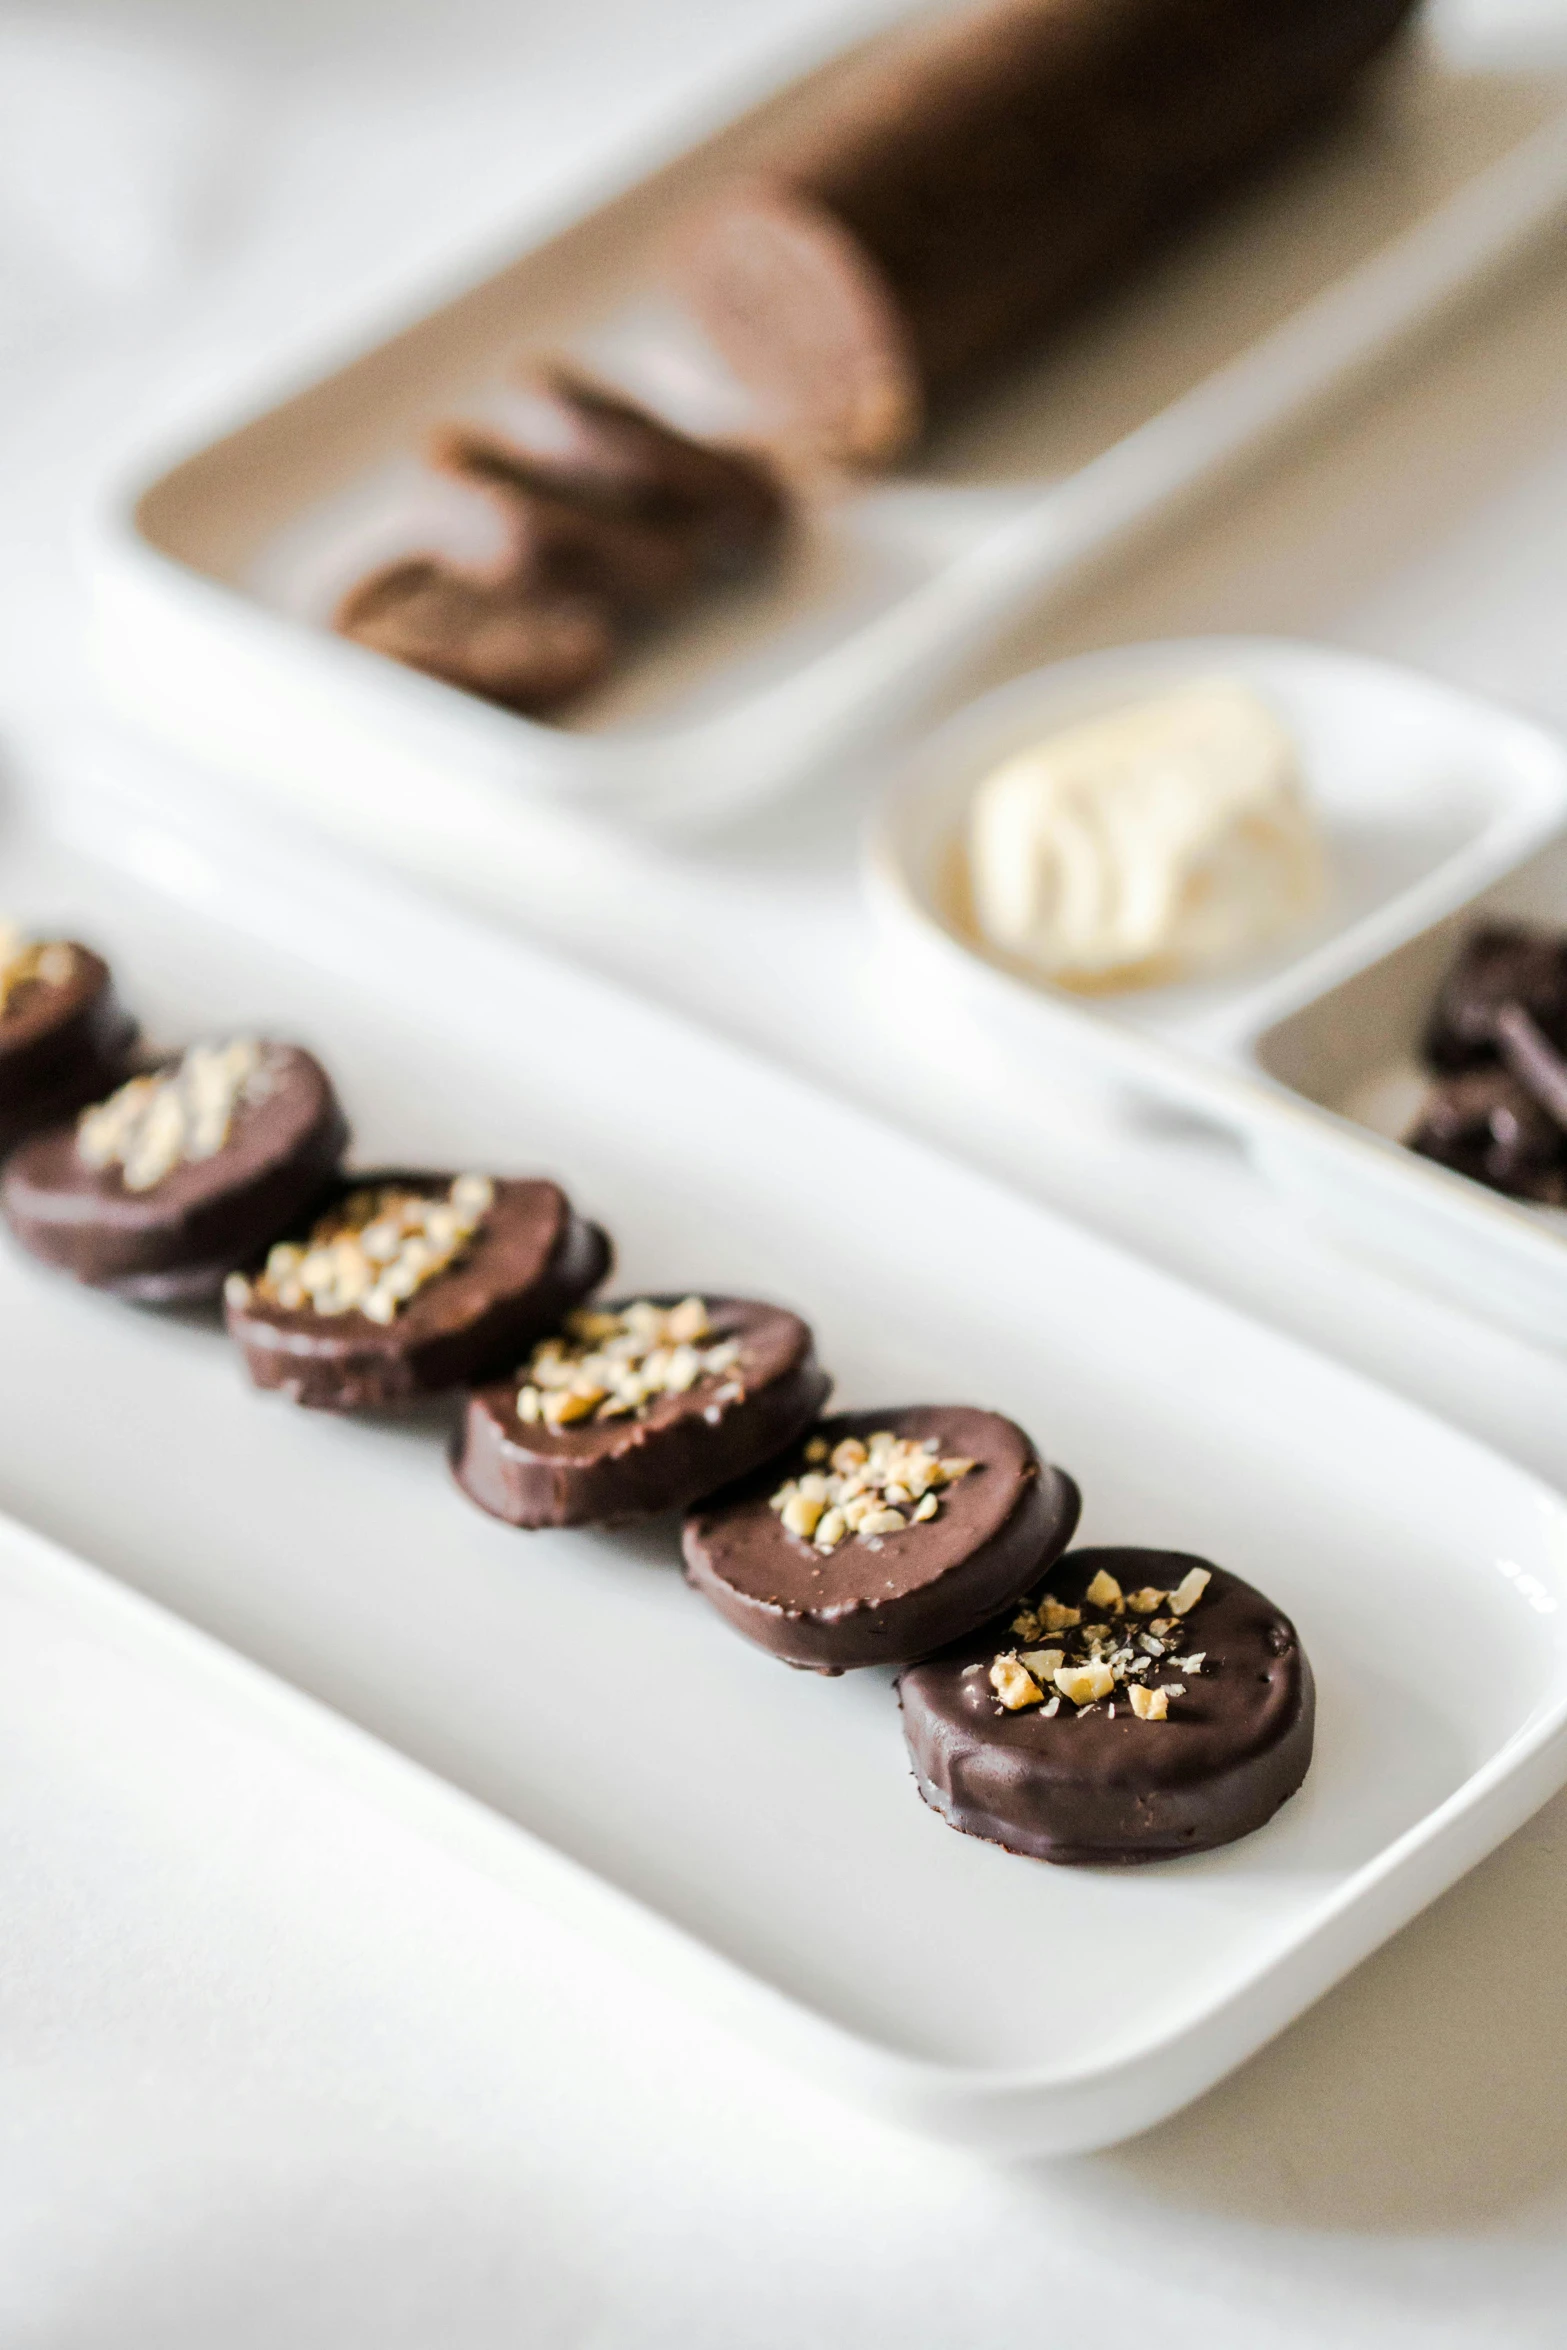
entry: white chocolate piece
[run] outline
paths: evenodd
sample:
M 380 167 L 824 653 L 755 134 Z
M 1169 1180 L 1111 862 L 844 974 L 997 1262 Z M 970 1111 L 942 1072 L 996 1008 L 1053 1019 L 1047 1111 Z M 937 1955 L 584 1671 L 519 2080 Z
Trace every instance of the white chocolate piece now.
M 1269 707 L 1245 687 L 1215 680 L 1197 682 L 1072 727 L 1007 760 L 979 785 L 969 815 L 969 868 L 975 918 L 985 941 L 1063 985 L 1095 988 L 1143 985 L 1221 967 L 1254 951 L 1299 921 L 1319 899 L 1323 885 L 1322 853 L 1290 736 Z

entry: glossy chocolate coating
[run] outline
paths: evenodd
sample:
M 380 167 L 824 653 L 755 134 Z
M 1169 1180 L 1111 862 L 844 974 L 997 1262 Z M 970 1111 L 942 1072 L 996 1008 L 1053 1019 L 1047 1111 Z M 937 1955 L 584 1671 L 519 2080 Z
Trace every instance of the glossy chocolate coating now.
M 356 584 L 341 601 L 332 623 L 338 632 L 405 665 L 525 715 L 547 715 L 587 692 L 607 675 L 618 649 L 613 615 L 602 600 L 562 586 L 532 588 L 509 571 L 501 576 L 472 573 L 433 557 L 415 557 L 392 564 Z
M 1106 284 L 1145 249 L 1161 242 L 1334 96 L 1407 17 L 1414 0 L 994 0 L 880 46 L 774 154 L 762 175 L 716 199 L 693 226 L 675 265 L 696 312 L 733 365 L 821 448 L 852 461 L 884 461 L 915 437 L 927 415 Z
M 0 1157 L 30 1135 L 70 1117 L 74 1112 L 111 1092 L 127 1072 L 137 1028 L 118 1000 L 107 964 L 91 950 L 71 941 L 73 961 L 69 978 L 55 986 L 34 978 L 16 990 L 0 1018 Z
M 516 1410 L 520 1373 L 472 1394 L 453 1453 L 453 1473 L 468 1496 L 491 1514 L 524 1528 L 616 1523 L 682 1507 L 786 1448 L 818 1412 L 831 1384 L 816 1360 L 811 1332 L 803 1320 L 781 1308 L 751 1300 L 709 1296 L 706 1301 L 713 1341 L 734 1338 L 742 1349 L 737 1368 L 719 1378 L 705 1378 L 684 1394 L 656 1397 L 642 1417 L 583 1422 L 555 1429 L 521 1421 Z M 735 1381 L 744 1394 L 720 1402 L 717 1392 Z M 652 1301 L 668 1307 L 681 1302 L 673 1295 Z
M 1467 940 L 1442 983 L 1424 1040 L 1424 1056 L 1439 1071 L 1460 1071 L 1495 1060 L 1498 1048 L 1497 1015 L 1508 1002 L 1521 1006 L 1557 1051 L 1567 1051 L 1567 940 L 1519 925 L 1492 924 L 1478 930 Z
M 973 1457 L 981 1466 L 942 1491 L 936 1519 L 869 1542 L 852 1536 L 826 1556 L 786 1529 L 769 1502 L 782 1483 L 806 1469 L 802 1446 L 690 1513 L 682 1540 L 688 1578 L 736 1629 L 790 1665 L 830 1673 L 866 1666 L 902 1664 L 957 1639 L 1036 1582 L 1070 1539 L 1081 1509 L 1077 1486 L 1061 1471 L 1042 1464 L 1026 1433 L 1004 1417 L 967 1406 L 920 1406 L 832 1417 L 809 1432 L 834 1446 L 847 1436 L 865 1438 L 880 1428 L 917 1441 L 938 1438 L 943 1455 Z
M 1469 1068 L 1444 1078 L 1431 1089 L 1418 1122 L 1407 1138 L 1408 1148 L 1507 1195 L 1551 1205 L 1567 1205 L 1567 1134 L 1508 1069 L 1492 1065 Z
M 183 1162 L 147 1191 L 127 1190 L 119 1166 L 92 1167 L 78 1154 L 74 1123 L 36 1135 L 10 1156 L 0 1177 L 0 1206 L 14 1235 L 32 1254 L 90 1284 L 146 1305 L 196 1302 L 217 1296 L 228 1272 L 252 1259 L 317 1203 L 333 1182 L 349 1133 L 329 1078 L 314 1057 L 297 1047 L 279 1046 L 274 1085 L 262 1100 L 237 1106 L 226 1144 L 209 1159 Z
M 605 1277 L 613 1258 L 610 1243 L 601 1228 L 575 1215 L 563 1191 L 550 1181 L 496 1179 L 493 1203 L 466 1254 L 404 1303 L 392 1323 L 382 1326 L 356 1310 L 335 1316 L 271 1305 L 253 1293 L 245 1305 L 226 1300 L 225 1318 L 255 1384 L 305 1406 L 340 1411 L 384 1408 L 491 1376 L 549 1330 Z M 445 1196 L 453 1178 L 446 1173 L 379 1170 L 343 1178 L 317 1209 L 323 1216 L 352 1191 L 389 1186 L 429 1197 Z
M 1201 1674 L 1163 1673 L 1185 1685 L 1164 1721 L 1138 1720 L 1121 1690 L 1113 1719 L 1103 1703 L 1079 1714 L 1068 1700 L 1048 1719 L 1039 1705 L 1011 1713 L 1000 1708 L 988 1677 L 993 1658 L 1020 1646 L 1007 1612 L 946 1654 L 905 1671 L 898 1684 L 905 1735 L 921 1795 L 952 1826 L 1018 1854 L 1065 1864 L 1134 1864 L 1214 1849 L 1262 1827 L 1300 1786 L 1312 1757 L 1315 1702 L 1313 1676 L 1293 1626 L 1264 1595 L 1216 1566 L 1206 1593 L 1182 1626 L 1181 1643 L 1206 1655 Z M 1128 1592 L 1150 1585 L 1172 1590 L 1201 1559 L 1156 1550 L 1090 1549 L 1068 1554 L 1048 1577 L 1047 1589 L 1072 1605 L 1104 1569 Z

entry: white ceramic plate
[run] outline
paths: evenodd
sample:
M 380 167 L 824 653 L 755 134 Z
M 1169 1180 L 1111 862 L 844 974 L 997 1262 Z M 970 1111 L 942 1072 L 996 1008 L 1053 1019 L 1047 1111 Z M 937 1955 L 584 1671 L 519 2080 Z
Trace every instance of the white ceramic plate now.
M 932 735 L 904 765 L 875 815 L 866 848 L 869 899 L 899 973 L 964 1004 L 1020 1056 L 1214 1117 L 1240 1135 L 1266 1174 L 1338 1238 L 1527 1336 L 1567 1345 L 1567 1225 L 1412 1156 L 1392 1140 L 1414 1112 L 1412 1042 L 1444 962 L 1488 891 L 1567 927 L 1567 889 L 1559 856 L 1531 862 L 1567 823 L 1567 748 L 1554 733 L 1467 694 L 1388 664 L 1323 648 L 1257 639 L 1198 639 L 1108 651 L 1042 669 L 981 699 Z M 1207 981 L 1087 999 L 1039 981 L 987 953 L 965 926 L 951 884 L 969 798 L 978 779 L 1010 751 L 1078 719 L 1195 675 L 1245 680 L 1278 708 L 1299 744 L 1309 791 L 1325 832 L 1331 876 L 1328 898 L 1313 924 L 1237 971 Z
M 658 250 L 679 210 L 721 174 L 754 166 L 803 100 L 796 86 L 517 260 L 476 255 L 351 359 L 318 360 L 232 416 L 181 429 L 109 501 L 94 542 L 103 660 L 116 693 L 145 722 L 425 870 L 498 876 L 526 853 L 528 794 L 647 820 L 708 820 L 775 793 L 853 747 L 888 737 L 1010 613 L 1291 423 L 1505 260 L 1567 207 L 1567 115 L 1559 82 L 1476 70 L 1418 42 L 1377 72 L 1333 125 L 1078 325 L 901 476 L 813 505 L 798 554 L 774 590 L 723 597 L 659 640 L 569 726 L 542 726 L 497 710 L 332 637 L 321 623 L 349 579 L 449 526 L 415 455 L 432 422 L 504 410 L 508 372 L 525 352 L 569 347 L 703 430 L 742 421 L 711 357 L 652 295 Z M 845 38 L 888 9 L 853 8 Z
M 736 1638 L 679 1580 L 673 1533 L 521 1536 L 473 1511 L 448 1483 L 436 1425 L 335 1421 L 255 1397 L 215 1328 L 135 1313 L 0 1252 L 0 1505 L 233 1646 L 379 1739 L 330 1741 L 313 1711 L 299 1734 L 412 1817 L 840 2095 L 939 2134 L 988 2146 L 1062 2148 L 1110 2142 L 1173 2110 L 1245 2056 L 1498 1841 L 1567 1777 L 1567 1507 L 1528 1475 L 1410 1407 L 809 1088 L 613 990 L 316 858 L 254 840 L 220 867 L 191 826 L 173 839 L 127 803 L 54 793 L 50 818 L 94 853 L 12 833 L 1 845 L 0 900 L 102 943 L 160 1036 L 256 1021 L 316 1043 L 339 1073 L 365 1156 L 557 1170 L 619 1237 L 626 1284 L 733 1285 L 794 1301 L 812 1318 L 848 1401 L 970 1396 L 1018 1415 L 1084 1483 L 1088 1540 L 1169 1543 L 1212 1554 L 1265 1585 L 1297 1619 L 1321 1682 L 1319 1757 L 1304 1790 L 1263 1833 L 1223 1853 L 1137 1873 L 1054 1871 L 950 1832 L 915 1796 L 886 1675 L 796 1676 Z M 615 1659 L 618 1695 L 606 1706 L 590 1688 L 599 1658 Z

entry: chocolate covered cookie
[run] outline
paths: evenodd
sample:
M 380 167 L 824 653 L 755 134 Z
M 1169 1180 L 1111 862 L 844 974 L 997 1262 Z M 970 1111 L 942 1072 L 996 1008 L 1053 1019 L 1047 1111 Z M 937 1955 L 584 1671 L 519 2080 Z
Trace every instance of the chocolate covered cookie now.
M 1233 1574 L 1184 1553 L 1137 1549 L 1086 1549 L 1061 1560 L 1040 1592 L 941 1656 L 906 1670 L 898 1684 L 906 1740 L 921 1795 L 952 1826 L 1017 1853 L 1064 1864 L 1133 1864 L 1213 1849 L 1262 1827 L 1300 1786 L 1312 1757 L 1315 1700 L 1312 1673 L 1292 1624 L 1262 1594 Z
M 820 1424 L 788 1456 L 700 1505 L 687 1519 L 683 1545 L 687 1576 L 732 1626 L 788 1664 L 825 1672 L 910 1661 L 963 1636 L 1038 1580 L 1071 1537 L 1081 1508 L 1077 1487 L 1062 1471 L 1042 1464 L 1026 1433 L 998 1414 L 963 1406 L 921 1406 L 835 1417 Z
M 0 1157 L 31 1134 L 66 1118 L 113 1087 L 125 1071 L 136 1034 L 135 1025 L 119 1003 L 107 965 L 98 955 L 76 942 L 32 940 L 12 923 L 0 921 Z
M 605 1234 L 573 1212 L 565 1194 L 553 1182 L 399 1171 L 345 1178 L 306 1237 L 274 1243 L 259 1271 L 233 1273 L 224 1286 L 225 1318 L 257 1387 L 278 1390 L 299 1404 L 341 1411 L 384 1407 L 487 1377 L 550 1328 L 606 1275 L 612 1254 Z
M 547 715 L 583 695 L 605 678 L 618 651 L 614 617 L 603 600 L 569 586 L 531 584 L 513 568 L 495 574 L 469 571 L 432 555 L 398 560 L 357 583 L 341 600 L 332 623 L 338 632 L 368 648 L 447 683 L 525 715 Z
M 69 1124 L 35 1135 L 11 1155 L 0 1178 L 0 1206 L 14 1235 L 32 1254 L 88 1283 L 147 1304 L 190 1302 L 217 1296 L 230 1269 L 251 1259 L 321 1197 L 333 1180 L 349 1135 L 331 1083 L 315 1058 L 297 1047 L 258 1039 L 193 1047 L 179 1059 L 131 1080 Z
M 806 1323 L 783 1309 L 743 1298 L 646 1298 L 576 1311 L 558 1334 L 541 1342 L 514 1376 L 471 1395 L 452 1459 L 457 1482 L 480 1507 L 520 1528 L 612 1523 L 682 1507 L 784 1449 L 813 1420 L 829 1390 Z

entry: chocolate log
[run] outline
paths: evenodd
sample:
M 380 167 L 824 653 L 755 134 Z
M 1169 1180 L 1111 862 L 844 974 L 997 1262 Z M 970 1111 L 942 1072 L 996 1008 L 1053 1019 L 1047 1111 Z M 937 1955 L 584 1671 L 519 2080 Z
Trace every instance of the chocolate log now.
M 846 461 L 887 461 L 916 437 L 929 412 L 1104 284 L 1123 264 L 1168 234 L 1345 84 L 1409 15 L 1414 0 L 1005 0 L 913 34 L 869 59 L 824 113 L 757 177 L 722 194 L 692 226 L 673 263 L 688 300 L 730 361 L 817 447 Z

